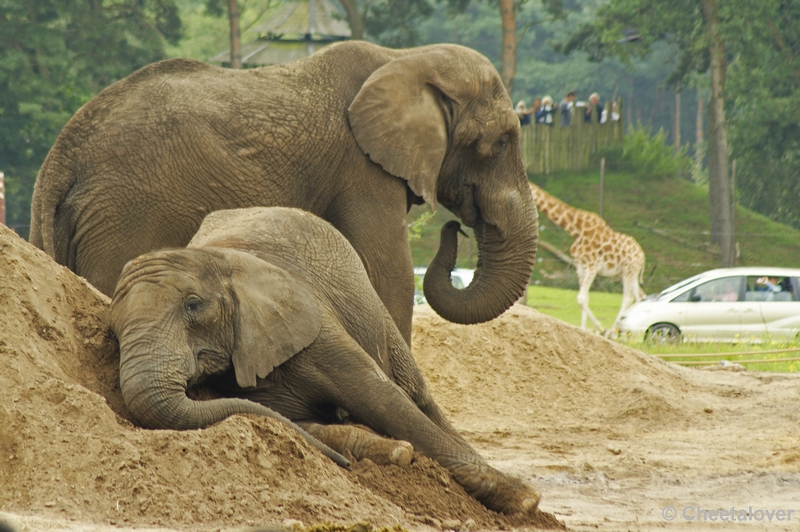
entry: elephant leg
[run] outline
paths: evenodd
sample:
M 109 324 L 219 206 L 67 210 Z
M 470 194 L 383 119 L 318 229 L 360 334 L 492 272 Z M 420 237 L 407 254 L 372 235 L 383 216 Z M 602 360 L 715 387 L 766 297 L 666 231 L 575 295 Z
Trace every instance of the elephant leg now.
M 336 451 L 345 456 L 349 453 L 354 458 L 359 461 L 367 458 L 379 465 L 393 465 L 406 466 L 410 464 L 414 453 L 413 445 L 405 441 L 390 439 L 378 435 L 368 429 L 353 425 L 327 425 L 306 422 L 298 424 L 314 437 Z
M 330 221 L 346 238 L 357 252 L 367 272 L 370 282 L 394 321 L 407 345 L 411 345 L 414 288 L 413 265 L 408 237 L 406 212 L 405 208 L 387 209 L 387 205 L 406 205 L 406 188 L 399 180 L 392 178 L 387 188 L 381 190 L 381 197 L 367 198 L 359 196 L 348 201 L 342 200 L 338 206 L 325 213 L 324 218 Z M 360 205 L 361 209 L 356 213 L 341 205 Z M 362 190 L 357 190 L 357 194 L 363 194 Z M 367 225 L 363 220 L 371 220 Z
M 347 410 L 354 420 L 391 437 L 411 443 L 416 450 L 435 460 L 450 471 L 454 478 L 467 492 L 492 510 L 510 514 L 533 511 L 538 505 L 540 493 L 534 488 L 489 466 L 475 450 L 459 441 L 428 418 L 399 386 L 389 379 L 370 356 L 351 338 L 342 331 L 323 330 L 311 350 L 307 348 L 302 356 L 315 367 L 304 372 L 303 386 L 314 386 L 323 399 Z M 314 373 L 322 378 L 313 378 Z
M 386 329 L 388 334 L 388 342 L 391 375 L 396 384 L 404 391 L 420 410 L 424 414 L 435 424 L 460 444 L 471 450 L 470 446 L 459 432 L 454 428 L 430 393 L 418 366 L 412 356 L 410 348 L 406 345 L 396 328 L 392 326 L 390 318 L 387 317 Z

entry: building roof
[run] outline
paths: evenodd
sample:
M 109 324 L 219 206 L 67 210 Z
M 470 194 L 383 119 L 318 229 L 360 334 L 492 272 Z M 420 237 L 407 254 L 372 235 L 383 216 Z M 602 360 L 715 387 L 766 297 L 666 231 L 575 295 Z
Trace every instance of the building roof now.
M 298 39 L 307 38 L 327 40 L 345 39 L 351 37 L 351 31 L 348 23 L 340 14 L 329 0 L 293 0 L 286 4 L 271 18 L 256 28 L 260 37 L 282 37 Z
M 262 66 L 289 62 L 309 56 L 333 42 L 350 38 L 351 32 L 348 23 L 329 0 L 292 0 L 277 10 L 276 14 L 255 29 L 259 36 L 256 40 L 241 45 L 242 65 L 247 66 Z M 225 65 L 230 63 L 230 50 L 228 49 L 208 59 L 212 63 Z

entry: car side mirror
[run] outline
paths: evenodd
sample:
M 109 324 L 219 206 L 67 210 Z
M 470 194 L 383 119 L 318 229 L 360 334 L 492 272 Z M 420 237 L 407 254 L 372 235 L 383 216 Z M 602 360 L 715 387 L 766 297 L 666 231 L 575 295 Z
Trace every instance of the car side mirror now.
M 703 298 L 699 295 L 695 294 L 690 297 L 690 301 L 693 302 L 700 302 L 702 299 Z

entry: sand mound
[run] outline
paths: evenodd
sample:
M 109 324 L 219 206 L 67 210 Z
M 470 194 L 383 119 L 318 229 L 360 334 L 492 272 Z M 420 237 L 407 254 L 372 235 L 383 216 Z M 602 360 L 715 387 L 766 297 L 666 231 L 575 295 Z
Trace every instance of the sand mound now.
M 103 321 L 109 299 L 0 225 L 0 315 L 4 316 L 0 345 L 0 472 L 5 490 L 0 490 L 0 510 L 17 514 L 60 517 L 81 522 L 127 525 L 155 525 L 185 529 L 278 523 L 290 517 L 308 524 L 328 521 L 348 523 L 366 521 L 377 526 L 437 526 L 499 528 L 514 526 L 560 526 L 552 517 L 544 513 L 526 523 L 488 511 L 450 480 L 448 472 L 419 454 L 409 468 L 379 467 L 368 462 L 357 464 L 352 472 L 342 470 L 311 448 L 295 433 L 274 420 L 236 416 L 203 431 L 147 431 L 133 426 L 118 389 L 118 350 Z
M 426 306 L 416 308 L 413 339 L 414 353 L 434 395 L 459 428 L 468 432 L 471 425 L 483 425 L 488 418 L 495 421 L 497 431 L 521 433 L 545 425 L 565 428 L 603 423 L 629 423 L 639 427 L 675 422 L 697 406 L 684 394 L 691 386 L 684 377 L 685 370 L 547 316 L 527 307 L 515 306 L 498 319 L 485 324 L 466 326 L 446 322 Z
M 202 431 L 147 431 L 133 425 L 118 388 L 118 350 L 103 322 L 109 299 L 0 225 L 0 484 L 0 515 L 21 530 L 107 530 L 110 525 L 129 530 L 155 526 L 171 531 L 241 530 L 243 526 L 276 526 L 291 518 L 307 524 L 367 522 L 376 527 L 400 525 L 414 530 L 529 529 L 561 526 L 552 514 L 543 512 L 526 522 L 492 513 L 464 493 L 444 469 L 419 454 L 408 468 L 381 467 L 364 460 L 349 471 L 341 470 L 280 423 L 267 419 L 237 416 Z M 457 427 L 496 467 L 538 484 L 544 494 L 541 507 L 579 530 L 659 528 L 664 525 L 661 508 L 687 503 L 789 508 L 800 498 L 800 458 L 797 452 L 800 376 L 690 370 L 671 365 L 523 307 L 514 307 L 495 321 L 466 327 L 443 321 L 426 306 L 415 308 L 413 351 L 434 396 Z

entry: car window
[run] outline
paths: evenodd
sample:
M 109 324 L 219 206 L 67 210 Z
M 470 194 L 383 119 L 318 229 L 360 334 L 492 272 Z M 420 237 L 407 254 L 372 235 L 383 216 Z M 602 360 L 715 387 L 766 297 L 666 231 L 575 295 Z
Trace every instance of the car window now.
M 790 277 L 764 275 L 760 276 L 747 276 L 746 281 L 745 301 L 751 301 L 782 302 L 794 300 L 795 293 L 793 279 Z
M 658 296 L 659 300 L 665 299 L 669 299 L 674 293 L 676 291 L 694 282 L 700 278 L 704 274 L 698 274 L 673 285 L 661 291 Z M 687 295 L 688 298 L 688 292 Z
M 734 302 L 740 300 L 740 293 L 743 278 L 739 276 L 727 277 L 712 280 L 697 286 L 691 292 L 690 301 L 699 302 Z
M 686 290 L 686 291 L 673 299 L 669 302 L 686 302 L 690 301 L 690 295 L 691 295 L 693 291 L 691 290 Z

